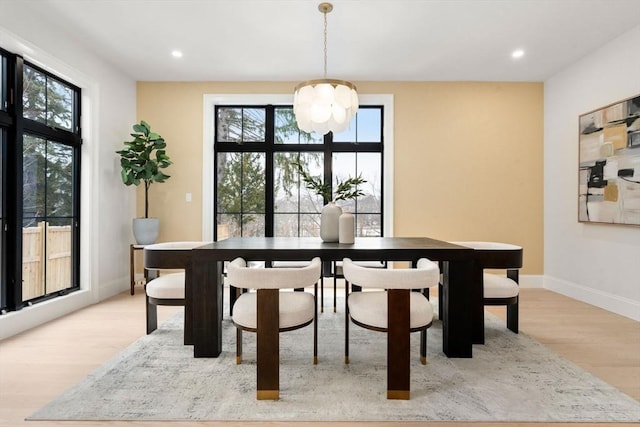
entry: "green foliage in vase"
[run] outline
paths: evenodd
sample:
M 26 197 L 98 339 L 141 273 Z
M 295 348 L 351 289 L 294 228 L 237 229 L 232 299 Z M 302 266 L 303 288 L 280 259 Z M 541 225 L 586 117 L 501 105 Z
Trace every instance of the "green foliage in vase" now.
M 120 155 L 121 175 L 123 183 L 128 186 L 133 185 L 137 186 L 144 182 L 145 190 L 145 213 L 144 217 L 148 219 L 148 190 L 152 183 L 157 182 L 161 183 L 166 181 L 170 176 L 163 173 L 161 170 L 172 164 L 166 153 L 166 145 L 165 141 L 159 134 L 152 132 L 148 123 L 143 120 L 138 124 L 133 124 L 134 133 L 130 133 L 134 140 L 124 142 L 125 148 L 115 152 Z
M 331 187 L 329 183 L 324 183 L 320 176 L 313 176 L 304 170 L 304 168 L 300 163 L 294 162 L 293 165 L 297 168 L 302 180 L 305 184 L 306 188 L 323 197 L 324 201 L 336 201 L 354 199 L 365 194 L 359 189 L 359 185 L 363 184 L 367 182 L 360 173 L 357 177 L 350 177 L 343 181 L 338 180 L 335 192 L 335 197 L 332 198 Z

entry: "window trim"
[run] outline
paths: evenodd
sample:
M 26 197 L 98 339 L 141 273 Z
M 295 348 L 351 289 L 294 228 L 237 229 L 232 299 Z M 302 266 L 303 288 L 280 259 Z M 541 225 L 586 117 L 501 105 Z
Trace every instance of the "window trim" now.
M 214 234 L 214 173 L 215 167 L 214 162 L 215 118 L 214 114 L 216 105 L 258 105 L 269 104 L 277 106 L 293 104 L 293 95 L 277 94 L 205 94 L 203 98 L 203 127 L 202 202 L 202 237 L 204 241 L 212 241 Z M 394 98 L 392 94 L 360 94 L 360 105 L 383 105 L 383 133 L 384 146 L 383 155 L 384 159 L 383 170 L 383 203 L 385 210 L 383 217 L 383 236 L 393 237 L 394 203 L 393 184 L 394 144 L 393 133 L 394 125 L 393 120 L 394 114 L 393 110 Z

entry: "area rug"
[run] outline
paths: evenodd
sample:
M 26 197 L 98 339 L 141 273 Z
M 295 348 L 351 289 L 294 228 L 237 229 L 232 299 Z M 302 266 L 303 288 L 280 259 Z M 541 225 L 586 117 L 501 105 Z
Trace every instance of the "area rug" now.
M 223 352 L 219 358 L 193 359 L 193 346 L 182 346 L 182 315 L 178 314 L 164 323 L 152 334 L 141 338 L 76 385 L 30 416 L 28 420 L 125 420 L 368 421 L 604 422 L 640 422 L 640 403 L 559 356 L 522 333 L 514 334 L 507 329 L 502 321 L 487 312 L 486 319 L 486 345 L 474 345 L 473 359 L 450 359 L 443 355 L 441 348 L 441 322 L 435 321 L 428 333 L 428 364 L 424 366 L 419 363 L 419 335 L 412 333 L 411 401 L 391 401 L 386 399 L 386 335 L 350 325 L 350 365 L 343 364 L 344 332 L 344 315 L 342 309 L 338 314 L 330 311 L 319 314 L 319 364 L 312 365 L 312 327 L 281 334 L 280 401 L 256 401 L 255 334 L 244 333 L 244 364 L 235 365 L 235 328 L 227 317 L 223 323 Z

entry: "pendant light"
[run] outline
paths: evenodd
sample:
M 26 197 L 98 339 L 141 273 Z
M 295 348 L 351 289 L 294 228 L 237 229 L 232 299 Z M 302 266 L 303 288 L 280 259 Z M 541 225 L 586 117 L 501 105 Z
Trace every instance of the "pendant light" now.
M 334 7 L 331 3 L 324 2 L 319 4 L 318 8 L 324 17 L 324 78 L 302 82 L 296 86 L 294 96 L 294 112 L 299 130 L 309 133 L 313 132 L 323 135 L 329 132 L 340 133 L 348 128 L 351 119 L 356 113 L 358 109 L 358 95 L 354 84 L 345 80 L 327 79 L 327 13 L 331 12 Z

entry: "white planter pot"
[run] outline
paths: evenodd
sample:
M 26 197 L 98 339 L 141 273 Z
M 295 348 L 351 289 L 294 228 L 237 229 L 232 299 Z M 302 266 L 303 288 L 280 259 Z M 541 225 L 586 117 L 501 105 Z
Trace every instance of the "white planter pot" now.
M 339 238 L 339 218 L 342 213 L 342 209 L 333 202 L 330 202 L 323 207 L 321 213 L 320 236 L 323 241 L 328 242 L 338 242 Z
M 159 218 L 134 218 L 132 223 L 133 233 L 136 240 L 137 244 L 142 245 L 152 244 L 156 242 L 159 234 Z

